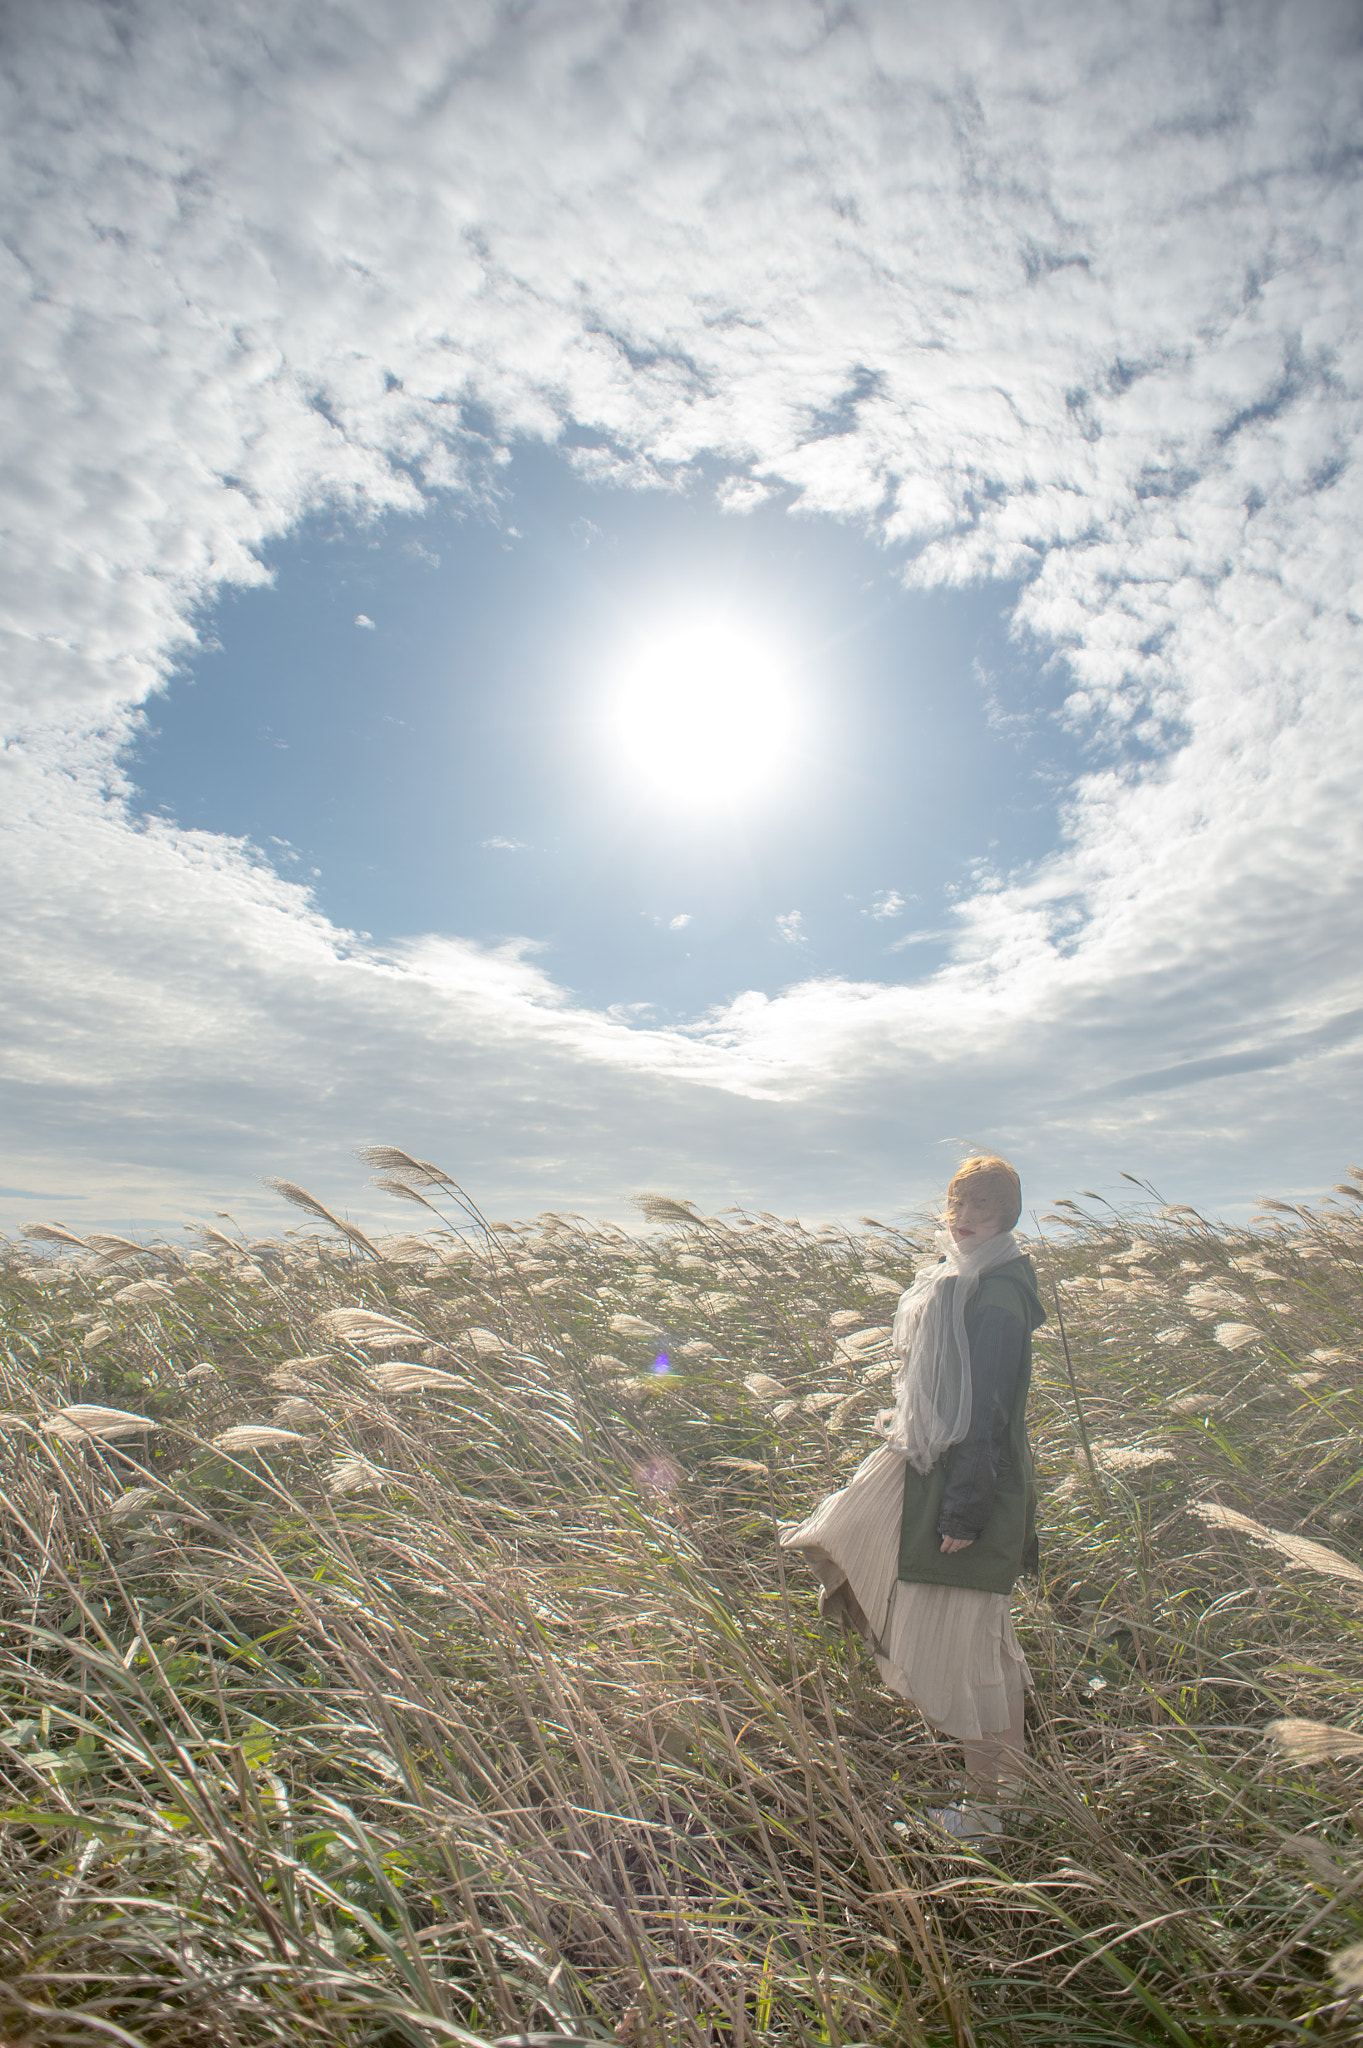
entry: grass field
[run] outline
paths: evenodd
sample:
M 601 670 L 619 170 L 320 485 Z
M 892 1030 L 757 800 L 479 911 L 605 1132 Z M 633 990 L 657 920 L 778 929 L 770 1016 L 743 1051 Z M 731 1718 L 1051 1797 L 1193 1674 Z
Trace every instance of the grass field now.
M 413 1234 L 369 1241 L 281 1183 L 307 1220 L 276 1240 L 245 1242 L 228 1221 L 169 1246 L 31 1228 L 0 1267 L 5 1412 L 0 1421 L 0 2037 L 7 2048 L 120 2042 L 186 2048 L 520 2040 L 752 2048 L 752 2044 L 1277 2044 L 1363 2039 L 1363 1188 L 1358 1170 L 1320 1205 L 1266 1208 L 1250 1231 L 1218 1226 L 1134 1186 L 1129 1210 L 1080 1196 L 1027 1225 L 1048 1308 L 1029 1413 L 1041 1480 L 1042 1578 L 1019 1585 L 1014 1611 L 1035 1678 L 1030 1796 L 992 1857 L 954 1852 L 921 1818 L 960 1757 L 885 1693 L 862 1646 L 819 1622 L 813 1582 L 780 1564 L 773 1534 L 855 1469 L 888 1386 L 888 1321 L 933 1226 L 824 1228 L 649 1198 L 636 1236 L 568 1216 L 484 1227 L 446 1176 L 383 1147 L 366 1155 Z

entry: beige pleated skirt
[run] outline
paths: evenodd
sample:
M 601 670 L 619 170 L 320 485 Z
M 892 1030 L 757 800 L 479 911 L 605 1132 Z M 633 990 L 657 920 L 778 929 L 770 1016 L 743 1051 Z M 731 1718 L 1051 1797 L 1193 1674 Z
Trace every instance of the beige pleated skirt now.
M 1008 1595 L 966 1588 L 899 1581 L 897 1575 L 904 1479 L 904 1460 L 888 1447 L 879 1447 L 866 1458 L 846 1487 L 824 1499 L 806 1522 L 781 1533 L 781 1548 L 800 1552 L 824 1586 L 820 1610 L 830 1615 L 842 1614 L 865 1635 L 887 1687 L 914 1705 L 930 1724 L 960 1741 L 996 1735 L 1008 1730 L 1015 1702 L 1033 1683 L 1014 1629 Z

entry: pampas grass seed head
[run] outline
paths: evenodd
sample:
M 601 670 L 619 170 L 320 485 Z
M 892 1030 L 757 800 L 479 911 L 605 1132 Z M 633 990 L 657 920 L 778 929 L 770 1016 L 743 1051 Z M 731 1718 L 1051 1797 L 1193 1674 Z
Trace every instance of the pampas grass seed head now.
M 397 1147 L 380 1145 L 357 1148 L 355 1156 L 370 1167 L 414 1183 L 418 1186 L 452 1186 L 450 1176 L 431 1162 L 419 1160 Z
M 213 1447 L 218 1450 L 231 1453 L 249 1450 L 262 1450 L 305 1441 L 297 1431 L 255 1423 L 229 1428 L 212 1439 Z
M 115 1440 L 136 1435 L 157 1428 L 155 1420 L 128 1411 L 95 1404 L 77 1404 L 61 1408 L 45 1419 L 41 1426 L 45 1432 L 69 1440 L 88 1438 Z
M 611 1316 L 609 1326 L 612 1333 L 645 1342 L 656 1342 L 664 1336 L 662 1329 L 657 1325 L 636 1315 L 618 1313 Z
M 21 1235 L 34 1241 L 66 1244 L 81 1249 L 88 1248 L 86 1240 L 82 1239 L 59 1224 L 30 1223 L 21 1226 Z
M 427 1340 L 423 1332 L 409 1324 L 401 1323 L 391 1316 L 355 1308 L 341 1308 L 325 1312 L 316 1318 L 318 1326 L 346 1343 L 377 1348 L 423 1343 Z
M 140 1280 L 113 1293 L 112 1299 L 119 1303 L 136 1303 L 158 1301 L 175 1301 L 174 1289 L 164 1282 L 152 1280 Z
M 1332 1972 L 1341 1990 L 1347 1993 L 1363 1993 L 1363 1942 L 1353 1944 L 1331 1956 L 1330 1961 Z
M 493 1357 L 506 1353 L 509 1348 L 505 1339 L 490 1329 L 474 1326 L 466 1332 L 467 1339 L 477 1355 Z
M 699 1223 L 701 1219 L 693 1204 L 676 1200 L 661 1194 L 645 1192 L 630 1198 L 631 1204 L 641 1210 L 651 1222 L 664 1223 L 672 1222 L 684 1225 L 693 1225 Z
M 1292 1563 L 1320 1574 L 1363 1586 L 1363 1568 L 1324 1545 L 1289 1532 L 1272 1529 L 1241 1513 L 1212 1501 L 1192 1503 L 1192 1511 L 1211 1526 L 1232 1529 L 1276 1551 Z
M 1092 1454 L 1102 1470 L 1115 1474 L 1146 1469 L 1158 1465 L 1177 1462 L 1177 1454 L 1166 1445 L 1125 1443 L 1096 1439 L 1091 1442 Z M 1087 1462 L 1082 1444 L 1076 1445 L 1074 1455 L 1080 1466 Z
M 303 1188 L 292 1182 L 273 1176 L 264 1176 L 263 1184 L 269 1186 L 291 1203 L 327 1222 L 345 1237 L 373 1255 L 374 1249 L 366 1235 L 356 1227 L 338 1217 Z
M 435 1388 L 468 1388 L 470 1383 L 466 1378 L 443 1371 L 436 1367 L 424 1364 L 395 1361 L 387 1364 L 377 1364 L 369 1368 L 368 1375 L 371 1384 L 382 1392 L 392 1394 L 418 1391 Z
M 1304 1718 L 1280 1718 L 1266 1724 L 1265 1732 L 1286 1756 L 1296 1762 L 1316 1762 L 1363 1755 L 1363 1733 Z
M 357 1454 L 334 1464 L 326 1480 L 326 1492 L 336 1498 L 355 1492 L 379 1490 L 385 1483 L 386 1475 L 366 1458 Z
M 286 1430 L 306 1431 L 325 1424 L 326 1417 L 313 1403 L 304 1398 L 292 1396 L 279 1403 L 275 1410 L 274 1421 L 277 1426 Z
M 131 1519 L 165 1498 L 161 1489 L 154 1486 L 137 1486 L 125 1490 L 113 1504 L 110 1510 L 111 1517 L 115 1522 Z

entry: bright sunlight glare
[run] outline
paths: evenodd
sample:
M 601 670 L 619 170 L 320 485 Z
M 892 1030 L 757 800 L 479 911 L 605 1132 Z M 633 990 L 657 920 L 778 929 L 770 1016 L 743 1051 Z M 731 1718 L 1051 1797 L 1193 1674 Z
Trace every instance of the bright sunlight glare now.
M 678 803 L 702 804 L 744 796 L 771 778 L 789 752 L 793 706 L 782 663 L 774 648 L 755 634 L 727 622 L 712 621 L 657 634 L 635 651 L 615 707 L 616 741 L 632 771 Z

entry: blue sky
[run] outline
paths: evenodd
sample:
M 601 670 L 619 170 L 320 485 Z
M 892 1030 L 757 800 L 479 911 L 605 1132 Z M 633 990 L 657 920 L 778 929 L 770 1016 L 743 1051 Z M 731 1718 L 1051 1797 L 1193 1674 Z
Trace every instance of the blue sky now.
M 812 0 L 364 0 L 48 2 L 8 16 L 0 56 L 0 946 L 0 1218 L 154 1228 L 228 1208 L 267 1228 L 288 1220 L 259 1177 L 282 1173 L 379 1224 L 352 1148 L 391 1141 L 449 1165 L 500 1215 L 564 1207 L 621 1217 L 639 1187 L 822 1217 L 894 1212 L 938 1190 L 962 1145 L 1004 1148 L 1040 1199 L 1141 1174 L 1174 1198 L 1244 1215 L 1257 1192 L 1313 1194 L 1360 1152 L 1363 928 L 1359 211 L 1363 36 L 1356 7 L 1004 0 L 823 6 Z M 640 702 L 662 723 L 626 754 Z
M 642 491 L 585 482 L 554 452 L 528 448 L 497 477 L 497 497 L 467 513 L 378 520 L 370 529 L 321 519 L 268 554 L 273 584 L 230 597 L 203 621 L 207 648 L 153 705 L 127 763 L 143 807 L 187 826 L 248 837 L 290 878 L 306 876 L 329 919 L 379 942 L 452 930 L 487 946 L 523 938 L 578 998 L 643 1021 L 688 1022 L 751 987 L 770 994 L 811 973 L 909 984 L 930 975 L 950 950 L 950 903 L 984 866 L 1005 872 L 1053 850 L 1059 801 L 1083 754 L 1057 719 L 1066 685 L 1007 639 L 1015 590 L 906 591 L 896 572 L 903 561 L 854 528 L 773 505 L 727 514 L 702 490 Z M 614 747 L 612 677 L 638 639 L 666 644 L 695 617 L 735 618 L 773 649 L 802 728 L 794 752 L 760 790 L 716 806 L 652 784 Z

